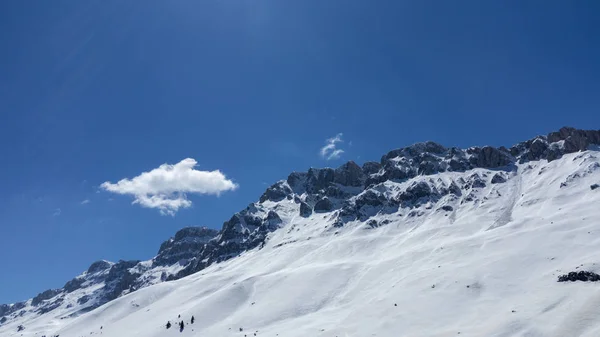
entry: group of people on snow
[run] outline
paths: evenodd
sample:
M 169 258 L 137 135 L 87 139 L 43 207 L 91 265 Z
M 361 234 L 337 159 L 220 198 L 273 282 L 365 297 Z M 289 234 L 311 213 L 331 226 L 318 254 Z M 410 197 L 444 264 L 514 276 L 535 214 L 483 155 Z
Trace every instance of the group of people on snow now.
M 182 320 L 178 323 L 180 332 L 183 332 L 185 325 L 184 321 Z M 168 321 L 166 325 L 166 329 L 170 329 L 170 328 L 172 325 L 170 321 Z M 193 315 L 190 320 L 190 324 L 194 324 L 195 319 Z M 182 315 L 178 315 L 178 318 L 182 317 L 180 316 Z

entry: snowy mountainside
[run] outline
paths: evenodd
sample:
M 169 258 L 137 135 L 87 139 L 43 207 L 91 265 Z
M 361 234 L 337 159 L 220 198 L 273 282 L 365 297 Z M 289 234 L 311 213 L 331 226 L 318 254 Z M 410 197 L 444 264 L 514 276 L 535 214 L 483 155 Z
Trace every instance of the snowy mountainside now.
M 600 182 L 600 154 L 594 144 L 600 144 L 600 132 L 565 129 L 525 142 L 508 149 L 487 147 L 462 150 L 428 142 L 392 151 L 378 162 L 369 162 L 360 167 L 351 161 L 337 169 L 311 169 L 307 172 L 296 172 L 267 189 L 259 201 L 233 216 L 219 232 L 204 228 L 186 228 L 161 245 L 158 255 L 150 261 L 95 262 L 88 270 L 60 289 L 47 291 L 25 302 L 0 307 L 1 336 L 80 336 L 100 333 L 104 336 L 163 336 L 165 321 L 195 315 L 197 322 L 182 333 L 192 336 L 251 336 L 258 330 L 257 336 L 447 336 L 451 335 L 482 336 L 597 336 L 600 326 L 594 318 L 595 284 L 556 284 L 557 274 L 583 268 L 595 271 L 600 253 L 595 252 L 600 231 L 600 213 L 596 210 L 600 191 L 592 187 Z M 26 329 L 17 333 L 19 324 Z

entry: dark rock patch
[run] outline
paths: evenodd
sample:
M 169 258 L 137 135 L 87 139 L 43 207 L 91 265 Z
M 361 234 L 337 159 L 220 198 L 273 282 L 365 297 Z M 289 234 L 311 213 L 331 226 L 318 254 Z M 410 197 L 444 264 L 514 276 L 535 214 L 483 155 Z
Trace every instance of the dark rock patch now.
M 567 274 L 562 275 L 558 277 L 558 282 L 568 282 L 566 281 L 574 282 L 579 281 L 588 282 L 596 282 L 600 281 L 600 275 L 597 274 L 593 272 L 585 271 L 580 271 L 578 272 L 570 272 Z
M 363 172 L 367 175 L 373 174 L 379 172 L 382 166 L 380 163 L 376 162 L 367 162 L 363 164 L 362 168 Z
M 99 272 L 107 270 L 111 267 L 111 263 L 107 261 L 101 260 L 95 262 L 91 264 L 87 271 L 88 274 L 98 273 Z
M 301 202 L 300 205 L 300 216 L 305 217 L 305 218 L 310 216 L 312 213 L 312 209 L 307 203 L 303 202 Z
M 504 183 L 508 180 L 500 173 L 496 173 L 492 178 L 491 183 L 493 184 Z
M 268 200 L 276 202 L 285 199 L 288 195 L 292 193 L 292 190 L 282 182 L 279 182 L 267 188 L 267 189 L 260 198 L 259 201 L 262 203 Z
M 332 210 L 333 208 L 333 204 L 326 196 L 318 201 L 317 202 L 314 207 L 314 211 L 317 212 L 327 212 Z
M 50 289 L 52 290 L 47 290 L 39 294 L 32 299 L 31 305 L 36 306 L 38 306 L 42 301 L 50 299 L 55 296 L 62 292 L 58 289 Z
M 362 186 L 365 179 L 365 175 L 361 167 L 357 165 L 354 161 L 350 161 L 335 170 L 334 178 L 334 182 L 342 185 L 349 186 Z

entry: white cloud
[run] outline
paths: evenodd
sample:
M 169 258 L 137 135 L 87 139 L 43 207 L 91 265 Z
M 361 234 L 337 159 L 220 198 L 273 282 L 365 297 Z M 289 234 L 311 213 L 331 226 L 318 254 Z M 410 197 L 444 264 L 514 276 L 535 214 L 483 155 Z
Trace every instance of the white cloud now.
M 158 208 L 162 214 L 174 215 L 181 208 L 189 208 L 193 203 L 187 199 L 186 193 L 217 195 L 226 191 L 235 190 L 238 186 L 218 170 L 212 171 L 202 171 L 193 169 L 197 164 L 196 160 L 187 158 L 174 165 L 164 164 L 148 172 L 144 172 L 131 179 L 122 179 L 116 183 L 104 182 L 100 187 L 107 191 L 119 194 L 131 195 L 136 199 L 132 202 L 148 208 Z
M 343 152 L 344 154 L 344 150 L 338 148 L 338 143 L 343 143 L 342 136 L 344 135 L 341 133 L 339 133 L 334 137 L 326 140 L 326 145 L 320 149 L 320 155 L 327 160 L 338 159 Z
M 90 203 L 90 200 L 88 199 L 86 199 L 82 201 L 81 200 L 80 204 L 83 205 Z
M 60 208 L 56 208 L 53 214 L 51 215 L 55 216 L 59 216 L 61 214 L 61 210 Z

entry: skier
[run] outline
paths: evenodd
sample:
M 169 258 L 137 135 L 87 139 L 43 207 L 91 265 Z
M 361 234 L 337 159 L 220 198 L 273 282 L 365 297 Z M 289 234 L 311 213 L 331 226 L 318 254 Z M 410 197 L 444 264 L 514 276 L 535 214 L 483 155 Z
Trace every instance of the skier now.
M 181 333 L 184 329 L 184 323 L 182 320 L 180 323 L 180 331 Z
M 171 326 L 171 324 L 169 320 L 166 325 L 166 329 L 169 329 Z
M 191 324 L 194 324 L 195 319 L 193 315 L 191 318 Z

